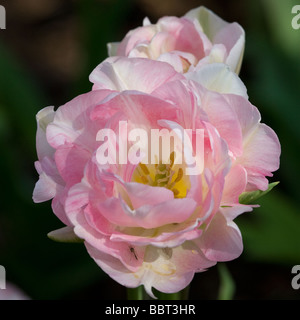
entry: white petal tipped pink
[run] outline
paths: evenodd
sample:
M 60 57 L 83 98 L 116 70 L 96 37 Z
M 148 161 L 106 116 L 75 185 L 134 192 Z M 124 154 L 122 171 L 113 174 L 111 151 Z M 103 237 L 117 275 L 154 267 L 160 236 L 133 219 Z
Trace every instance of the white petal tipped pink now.
M 181 73 L 189 72 L 206 64 L 215 63 L 224 63 L 228 65 L 232 71 L 239 73 L 241 66 L 244 52 L 245 40 L 245 34 L 243 28 L 237 23 L 228 23 L 206 8 L 202 6 L 188 12 L 187 14 L 180 18 L 174 17 L 164 17 L 158 20 L 156 24 L 151 24 L 149 19 L 145 19 L 142 26 L 128 32 L 124 39 L 120 42 L 110 43 L 108 45 L 109 56 L 126 56 L 132 58 L 140 57 L 167 62 L 173 66 L 175 70 Z

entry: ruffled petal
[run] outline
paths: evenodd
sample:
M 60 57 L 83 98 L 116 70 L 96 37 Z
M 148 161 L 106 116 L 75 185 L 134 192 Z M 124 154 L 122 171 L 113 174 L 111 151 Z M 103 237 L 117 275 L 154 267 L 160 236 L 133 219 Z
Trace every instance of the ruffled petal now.
M 130 90 L 137 90 L 146 93 L 150 93 L 165 82 L 183 78 L 183 76 L 179 74 L 168 64 L 163 62 L 139 58 L 132 58 L 115 57 L 107 59 L 102 63 L 96 67 L 90 76 L 90 80 L 94 85 L 92 90 L 103 89 L 107 89 L 119 91 Z
M 46 156 L 40 161 L 35 162 L 36 169 L 39 174 L 39 179 L 35 186 L 33 193 L 33 201 L 37 203 L 47 201 L 51 199 L 57 195 L 62 189 L 64 185 L 64 181 L 61 178 L 58 171 L 55 163 L 52 158 Z
M 127 287 L 133 288 L 143 284 L 146 291 L 151 297 L 155 298 L 152 291 L 152 287 L 164 293 L 175 293 L 185 288 L 192 280 L 195 272 L 199 272 L 203 271 L 207 268 L 212 266 L 216 263 L 207 259 L 193 242 L 186 242 L 181 246 L 174 248 L 164 248 L 162 249 L 148 246 L 145 252 L 144 261 L 141 267 L 134 273 L 128 271 L 118 260 L 99 251 L 88 245 L 86 245 L 89 253 L 100 267 L 111 276 L 114 280 Z
M 54 120 L 47 127 L 47 140 L 52 147 L 56 149 L 60 146 L 67 144 L 75 144 L 87 150 L 93 151 L 96 145 L 96 135 L 99 128 L 99 123 L 93 123 L 90 118 L 90 110 L 101 102 L 112 92 L 107 90 L 101 90 L 99 91 L 94 91 L 83 94 L 75 98 L 61 107 L 59 107 L 55 114 Z
M 137 209 L 132 209 L 121 199 L 111 198 L 106 200 L 98 205 L 99 212 L 112 223 L 119 226 L 132 227 L 141 227 L 147 229 L 156 228 L 167 224 L 176 223 L 180 223 L 184 221 L 192 214 L 196 207 L 195 200 L 186 198 L 182 199 L 175 199 L 166 201 L 153 206 L 145 204 Z
M 219 211 L 214 217 L 209 225 L 200 238 L 196 240 L 199 247 L 207 258 L 212 261 L 229 261 L 239 257 L 243 250 L 243 246 L 242 239 L 240 231 L 237 226 L 234 222 L 229 220 L 227 221 L 223 215 Z
M 119 242 L 111 241 L 109 237 L 104 235 L 93 228 L 85 217 L 86 216 L 79 213 L 72 216 L 72 220 L 73 224 L 75 221 L 74 233 L 80 238 L 84 239 L 86 244 L 88 244 L 98 250 L 115 258 L 119 259 L 125 267 L 132 271 L 137 271 L 143 262 L 145 248 L 141 247 L 136 248 L 134 253 L 132 249 L 136 247 L 130 245 L 125 242 Z
M 196 69 L 195 71 L 186 73 L 185 76 L 187 79 L 195 81 L 202 85 L 209 90 L 224 94 L 225 93 L 232 94 L 236 94 L 242 96 L 246 99 L 248 99 L 247 89 L 241 79 L 237 75 L 236 73 L 232 72 L 228 66 L 222 63 L 212 63 L 210 64 L 202 65 L 201 67 Z
M 246 190 L 247 180 L 247 173 L 243 166 L 239 165 L 237 165 L 232 167 L 228 174 L 225 178 L 225 183 L 221 203 L 223 206 L 226 205 L 238 204 L 239 202 L 239 196 Z
M 84 168 L 86 164 L 91 157 L 91 153 L 87 150 L 78 147 L 78 146 L 70 144 L 69 145 L 65 145 L 61 146 L 56 150 L 55 155 L 55 162 L 60 175 L 64 179 L 65 183 L 69 186 L 73 185 L 77 183 L 83 178 Z
M 263 191 L 267 189 L 269 183 L 265 176 L 272 176 L 272 172 L 277 170 L 279 167 L 279 159 L 281 151 L 280 143 L 276 134 L 271 128 L 264 124 L 260 123 L 260 114 L 257 108 L 253 106 L 250 102 L 237 95 L 226 95 L 226 98 L 235 111 L 241 127 L 243 138 L 243 154 L 237 158 L 235 163 L 243 166 L 247 172 L 247 179 L 248 183 L 247 187 L 247 191 L 258 189 Z
M 43 109 L 38 112 L 36 116 L 37 124 L 36 145 L 38 157 L 40 160 L 47 156 L 52 156 L 54 152 L 54 150 L 49 144 L 46 137 L 46 129 L 49 124 L 53 121 L 55 114 L 54 108 L 55 107 L 51 106 Z
M 239 73 L 243 56 L 245 43 L 245 33 L 242 27 L 237 23 L 229 23 L 225 21 L 211 11 L 202 6 L 191 10 L 184 16 L 192 20 L 198 20 L 205 34 L 210 40 L 214 44 L 222 44 L 227 48 L 228 56 L 226 62 L 234 72 Z

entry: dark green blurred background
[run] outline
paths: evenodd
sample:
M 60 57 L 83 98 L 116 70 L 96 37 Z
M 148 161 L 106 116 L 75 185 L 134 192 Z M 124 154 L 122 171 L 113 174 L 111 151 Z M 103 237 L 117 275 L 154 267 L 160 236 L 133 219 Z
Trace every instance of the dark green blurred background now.
M 227 21 L 240 23 L 246 31 L 246 43 L 245 58 L 240 76 L 248 88 L 250 101 L 260 109 L 263 121 L 277 132 L 282 146 L 281 167 L 271 180 L 280 182 L 276 189 L 259 201 L 261 207 L 236 219 L 244 237 L 244 252 L 240 258 L 226 264 L 235 282 L 234 299 L 300 299 L 300 290 L 293 290 L 291 268 L 300 263 L 300 216 L 299 203 L 300 97 L 300 30 L 293 30 L 291 9 L 300 1 L 286 0 L 208 1 L 186 0 L 9 0 L 0 3 L 6 8 L 7 30 L 0 30 L 0 151 L 1 184 L 0 225 L 0 264 L 6 268 L 7 281 L 14 283 L 33 299 L 121 299 L 126 297 L 126 290 L 106 276 L 89 257 L 83 245 L 77 244 L 59 244 L 48 239 L 46 235 L 49 231 L 61 227 L 62 223 L 52 213 L 50 203 L 34 204 L 31 199 L 34 185 L 38 178 L 33 165 L 36 159 L 35 144 L 35 114 L 42 108 L 49 105 L 58 106 L 91 88 L 88 77 L 93 68 L 107 56 L 106 42 L 122 40 L 127 31 L 140 25 L 146 15 L 154 22 L 163 15 L 182 15 L 194 7 L 205 5 Z M 220 280 L 217 266 L 206 272 L 196 275 L 191 287 L 190 297 L 194 299 L 213 299 L 217 297 Z

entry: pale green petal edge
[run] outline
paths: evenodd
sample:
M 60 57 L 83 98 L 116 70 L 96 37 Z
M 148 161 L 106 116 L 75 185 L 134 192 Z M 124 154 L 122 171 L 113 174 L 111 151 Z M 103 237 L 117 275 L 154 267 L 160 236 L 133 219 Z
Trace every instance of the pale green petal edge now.
M 49 232 L 47 235 L 50 239 L 57 242 L 70 243 L 82 243 L 84 240 L 78 237 L 74 232 L 74 227 L 72 226 L 68 226 Z

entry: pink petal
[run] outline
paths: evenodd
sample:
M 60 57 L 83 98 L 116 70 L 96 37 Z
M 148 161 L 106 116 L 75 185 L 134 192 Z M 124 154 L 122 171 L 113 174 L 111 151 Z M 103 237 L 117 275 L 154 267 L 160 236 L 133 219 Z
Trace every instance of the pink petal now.
M 189 83 L 186 81 L 173 81 L 167 83 L 160 87 L 151 94 L 157 97 L 168 102 L 178 109 L 177 116 L 174 121 L 183 128 L 190 129 L 202 128 L 198 126 L 199 119 L 206 120 L 206 116 L 204 112 L 199 108 L 200 98 L 203 94 L 204 88 L 201 86 L 195 83 L 196 89 Z M 169 117 L 164 117 L 162 119 L 173 120 Z
M 192 280 L 195 272 L 200 272 L 216 263 L 208 260 L 192 242 L 187 242 L 183 245 L 175 248 L 157 248 L 149 246 L 146 250 L 143 264 L 137 272 L 132 273 L 127 269 L 116 259 L 95 249 L 89 245 L 86 245 L 88 251 L 98 265 L 115 280 L 124 286 L 133 288 L 143 284 L 148 294 L 154 298 L 152 291 L 152 287 L 164 293 L 175 293 L 185 288 Z
M 220 207 L 219 210 L 226 219 L 230 221 L 235 219 L 238 216 L 243 213 L 247 212 L 251 212 L 253 209 L 254 208 L 259 206 L 257 205 L 249 205 L 235 204 L 231 206 L 228 206 Z
M 239 121 L 236 115 L 235 111 L 227 102 L 222 95 L 213 92 L 207 91 L 202 101 L 201 106 L 208 116 L 210 122 L 218 131 L 220 135 L 227 143 L 230 151 L 236 156 L 241 155 L 242 151 L 242 134 Z
M 110 240 L 110 238 L 102 234 L 92 227 L 84 215 L 80 212 L 72 216 L 72 223 L 75 225 L 74 230 L 75 234 L 80 238 L 84 239 L 86 244 L 88 244 L 92 246 L 103 253 L 108 254 L 115 258 L 119 259 L 125 267 L 130 269 L 128 270 L 134 271 L 138 270 L 143 261 L 144 255 L 144 248 L 140 247 L 135 250 L 135 256 L 133 253 L 129 244 L 124 242 L 114 242 Z M 135 258 L 140 257 L 137 259 Z
M 215 43 L 220 43 L 224 44 L 227 49 L 228 55 L 226 62 L 231 68 L 231 69 L 237 73 L 239 73 L 241 66 L 243 56 L 244 52 L 245 40 L 245 34 L 243 29 L 238 23 L 233 23 L 228 25 L 224 28 L 218 32 L 213 41 Z
M 172 191 L 168 189 L 163 187 L 151 186 L 140 183 L 134 182 L 125 182 L 122 178 L 117 175 L 108 172 L 104 172 L 99 174 L 107 181 L 112 181 L 118 184 L 123 187 L 120 192 L 124 199 L 124 196 L 128 196 L 130 201 L 130 205 L 131 205 L 136 209 L 144 205 L 154 205 L 170 200 L 174 199 L 174 195 Z
M 150 93 L 164 83 L 170 81 L 178 79 L 183 79 L 183 76 L 179 74 L 168 64 L 163 62 L 139 58 L 114 57 L 107 59 L 102 63 L 96 67 L 90 76 L 90 81 L 94 83 L 93 90 L 102 89 L 107 89 L 119 91 L 130 90 L 137 90 L 146 93 Z
M 203 41 L 197 29 L 192 21 L 183 17 L 184 18 L 170 17 L 163 17 L 158 22 L 158 26 L 165 32 L 169 34 L 169 38 L 173 37 L 174 45 L 173 43 L 174 48 L 172 50 L 182 51 L 191 53 L 195 55 L 197 59 L 201 59 L 204 55 Z
M 176 54 L 178 53 L 171 52 L 167 52 L 160 55 L 157 60 L 163 62 L 165 62 L 173 66 L 173 67 L 177 72 L 182 73 L 184 72 L 183 65 L 180 55 Z
M 83 176 L 85 166 L 91 156 L 90 152 L 75 145 L 63 145 L 58 148 L 55 153 L 55 160 L 59 173 L 66 183 L 70 186 L 79 182 Z
M 173 35 L 168 33 L 169 32 L 161 31 L 155 34 L 150 43 L 148 49 L 148 51 L 150 54 L 149 58 L 154 59 L 156 60 L 161 54 L 172 51 L 177 47 L 175 45 L 176 39 Z
M 233 95 L 226 95 L 226 98 L 233 107 L 238 117 L 242 131 L 243 137 L 243 153 L 241 157 L 237 158 L 236 163 L 242 165 L 247 170 L 248 178 L 247 176 L 248 182 L 247 190 L 254 189 L 266 190 L 268 186 L 268 181 L 264 176 L 272 176 L 272 172 L 277 170 L 279 167 L 279 159 L 281 150 L 278 138 L 274 131 L 266 125 L 260 123 L 260 115 L 258 110 L 246 100 L 241 97 Z
M 198 20 L 202 28 L 204 33 L 207 35 L 210 40 L 213 40 L 217 33 L 229 24 L 210 10 L 203 6 L 201 6 L 191 10 L 185 14 L 185 17 L 193 21 Z
M 69 219 L 73 225 L 77 225 L 78 215 L 84 215 L 86 220 L 91 227 L 102 234 L 107 236 L 111 234 L 114 230 L 114 228 L 108 220 L 103 217 L 95 207 L 97 203 L 103 201 L 105 198 L 104 192 L 98 189 L 97 187 L 93 188 L 83 180 L 84 182 L 79 183 L 70 188 L 67 198 L 65 202 L 65 207 L 66 213 Z
M 131 288 L 137 287 L 141 285 L 141 281 L 139 277 L 135 276 L 135 273 L 130 272 L 130 270 L 123 265 L 119 259 L 111 255 L 98 250 L 94 247 L 88 243 L 84 243 L 89 254 L 94 260 L 101 268 L 105 272 L 113 279 L 122 285 Z
M 108 101 L 105 102 L 101 105 L 96 106 L 91 113 L 91 118 L 93 121 L 103 118 L 103 110 L 111 109 L 123 115 L 122 120 L 127 119 L 133 124 L 138 126 L 138 128 L 157 128 L 157 121 L 160 119 L 175 119 L 177 113 L 177 109 L 173 105 L 168 102 L 151 95 L 146 94 L 135 91 L 124 91 Z
M 35 185 L 35 187 L 33 193 L 33 201 L 36 203 L 47 201 L 51 199 L 56 195 L 57 189 L 57 185 L 53 179 L 45 174 L 46 173 L 42 172 L 39 177 L 39 179 Z
M 45 157 L 40 161 L 35 162 L 35 167 L 39 174 L 39 179 L 35 186 L 33 193 L 33 201 L 37 203 L 47 201 L 51 199 L 61 190 L 64 185 L 64 183 L 59 174 L 57 168 L 53 159 L 48 157 Z
M 278 138 L 274 131 L 271 128 L 264 124 L 259 124 L 256 130 L 252 134 L 248 141 L 245 142 L 243 156 L 237 160 L 238 162 L 245 166 L 248 173 L 248 183 L 253 185 L 262 190 L 266 190 L 268 187 L 268 180 L 263 177 L 266 176 L 272 176 L 272 172 L 277 170 L 279 167 L 280 145 Z
M 167 293 L 172 293 L 177 292 L 185 288 L 192 280 L 195 272 L 203 272 L 208 268 L 216 264 L 214 261 L 208 260 L 195 244 L 191 241 L 187 241 L 180 246 L 173 248 L 165 248 L 159 249 L 152 247 L 147 248 L 145 256 L 145 260 L 155 261 L 152 263 L 153 277 L 144 277 L 143 282 L 145 288 L 148 288 L 148 293 L 151 289 L 151 286 L 162 292 Z
M 138 183 L 132 183 L 125 183 L 125 188 L 128 195 L 134 208 L 138 208 L 144 205 L 156 205 L 162 202 L 174 199 L 174 195 L 172 191 L 166 188 L 160 187 L 154 187 Z
M 146 44 L 150 43 L 151 40 L 155 34 L 156 30 L 156 27 L 151 25 L 147 25 L 149 26 L 139 27 L 133 30 L 129 31 L 125 37 L 119 45 L 116 56 L 126 56 L 130 55 L 131 50 L 135 47 L 142 43 L 146 43 Z
M 128 229 L 132 233 L 124 233 L 125 228 L 122 232 L 114 231 L 110 238 L 112 241 L 116 241 L 129 242 L 138 246 L 149 245 L 153 245 L 156 247 L 164 248 L 165 247 L 175 247 L 180 245 L 188 240 L 193 240 L 197 238 L 202 234 L 202 230 L 199 228 L 200 224 L 198 220 L 187 219 L 184 223 L 178 224 L 167 225 L 154 229 L 142 229 L 140 228 Z
M 226 65 L 222 63 L 209 63 L 196 68 L 195 71 L 186 73 L 185 75 L 187 79 L 192 80 L 197 82 L 209 90 L 224 94 L 224 93 L 241 95 L 246 99 L 248 99 L 247 89 L 244 84 L 238 76 Z
M 99 210 L 103 216 L 113 223 L 119 226 L 136 227 L 140 227 L 148 229 L 158 227 L 172 223 L 180 223 L 187 219 L 193 212 L 196 206 L 194 200 L 186 198 L 184 199 L 177 199 L 169 200 L 153 206 L 149 205 L 144 205 L 134 210 L 130 208 L 122 199 L 111 198 L 98 205 Z
M 96 143 L 96 134 L 99 129 L 96 124 L 91 122 L 89 111 L 96 105 L 101 104 L 102 100 L 112 92 L 104 89 L 99 91 L 95 91 L 80 95 L 57 109 L 53 122 L 48 125 L 47 130 L 47 139 L 50 145 L 55 149 L 62 145 L 69 144 L 77 144 L 88 150 L 94 151 Z
M 239 203 L 239 196 L 246 190 L 247 180 L 247 173 L 245 169 L 240 165 L 234 165 L 236 166 L 232 167 L 228 174 L 225 178 L 225 183 L 223 192 L 222 197 L 222 205 L 230 205 L 235 203 Z
M 64 206 L 67 190 L 62 190 L 57 196 L 53 198 L 51 206 L 54 213 L 64 224 L 68 226 L 71 225 L 70 221 L 66 213 Z
M 199 7 L 188 12 L 185 16 L 193 21 L 198 20 L 202 28 L 204 33 L 206 34 L 213 44 L 224 44 L 228 52 L 228 57 L 226 62 L 231 68 L 231 69 L 237 73 L 239 72 L 243 55 L 245 42 L 245 33 L 243 29 L 239 24 L 235 23 L 229 23 L 225 21 L 219 17 L 210 10 L 202 6 Z
M 234 222 L 230 221 L 226 221 L 225 217 L 221 213 L 217 213 L 212 220 L 208 227 L 203 233 L 201 237 L 196 241 L 199 247 L 207 258 L 212 261 L 228 261 L 232 260 L 236 258 L 241 254 L 243 250 L 243 246 L 242 239 L 240 231 Z
M 210 149 L 205 159 L 205 167 L 210 169 L 215 177 L 216 175 L 222 184 L 224 179 L 228 173 L 230 169 L 231 165 L 231 160 L 228 153 L 228 146 L 224 139 L 222 139 L 217 129 L 209 122 L 205 122 L 205 126 L 207 131 L 208 137 L 208 141 Z

